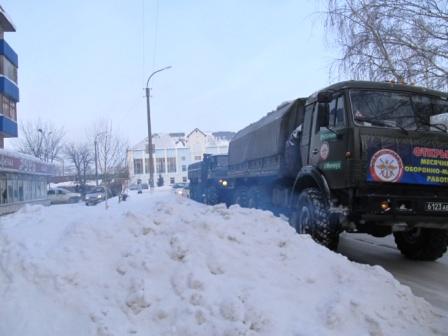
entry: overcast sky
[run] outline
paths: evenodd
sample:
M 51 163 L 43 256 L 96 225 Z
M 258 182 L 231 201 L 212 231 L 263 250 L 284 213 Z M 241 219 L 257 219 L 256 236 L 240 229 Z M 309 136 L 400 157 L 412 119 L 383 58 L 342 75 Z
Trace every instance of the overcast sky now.
M 255 121 L 284 101 L 301 96 L 307 96 L 330 83 L 329 68 L 336 54 L 326 40 L 322 20 L 318 14 L 317 0 L 228 0 L 224 1 L 196 0 L 125 0 L 45 0 L 37 1 L 15 0 L 2 0 L 1 4 L 16 25 L 17 33 L 5 33 L 5 38 L 19 55 L 19 84 L 21 100 L 18 106 L 18 122 L 40 118 L 66 130 L 68 139 L 80 139 L 97 119 L 110 119 L 131 145 L 143 139 L 147 133 L 144 88 L 147 76 L 154 70 L 169 65 L 174 68 L 155 75 L 151 81 L 152 92 L 151 105 L 153 132 L 188 132 L 197 127 L 205 131 L 236 131 Z

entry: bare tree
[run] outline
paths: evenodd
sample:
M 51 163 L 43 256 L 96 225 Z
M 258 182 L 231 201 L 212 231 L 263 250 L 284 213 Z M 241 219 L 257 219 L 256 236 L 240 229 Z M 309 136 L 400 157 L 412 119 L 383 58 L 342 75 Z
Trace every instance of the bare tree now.
M 342 56 L 336 63 L 339 67 L 340 73 L 349 73 L 357 79 L 382 80 L 392 80 L 418 83 L 430 87 L 443 90 L 448 88 L 448 0 L 327 0 L 328 6 L 326 25 L 328 31 L 336 34 L 336 43 L 340 47 Z
M 56 128 L 50 123 L 43 122 L 40 120 L 23 123 L 21 127 L 21 135 L 19 135 L 18 146 L 18 151 L 27 154 L 34 156 L 44 161 L 44 162 L 53 163 L 58 157 L 63 146 L 62 142 L 65 134 L 63 128 Z
M 74 166 L 76 171 L 77 179 L 81 185 L 85 185 L 87 181 L 86 177 L 92 163 L 94 159 L 90 148 L 88 144 L 84 143 L 70 143 L 65 146 L 64 152 L 67 158 Z
M 119 173 L 126 164 L 126 156 L 127 142 L 120 137 L 113 129 L 111 121 L 100 121 L 95 126 L 93 134 L 94 140 L 92 143 L 96 143 L 96 146 L 98 167 L 102 176 L 103 181 L 108 181 L 112 173 Z

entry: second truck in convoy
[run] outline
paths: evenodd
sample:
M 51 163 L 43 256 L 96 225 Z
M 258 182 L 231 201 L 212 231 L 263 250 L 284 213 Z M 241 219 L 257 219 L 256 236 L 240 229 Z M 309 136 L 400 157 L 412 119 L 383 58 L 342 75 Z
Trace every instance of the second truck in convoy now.
M 379 237 L 394 234 L 397 247 L 408 258 L 420 260 L 434 260 L 442 256 L 447 249 L 448 237 L 448 95 L 442 92 L 401 84 L 354 81 L 348 81 L 332 85 L 306 98 L 300 98 L 284 104 L 260 120 L 239 131 L 230 142 L 228 156 L 204 155 L 204 160 L 189 166 L 190 192 L 192 199 L 209 204 L 224 203 L 269 210 L 287 215 L 292 226 L 300 233 L 308 233 L 318 242 L 332 249 L 337 248 L 339 234 L 343 231 L 367 233 Z

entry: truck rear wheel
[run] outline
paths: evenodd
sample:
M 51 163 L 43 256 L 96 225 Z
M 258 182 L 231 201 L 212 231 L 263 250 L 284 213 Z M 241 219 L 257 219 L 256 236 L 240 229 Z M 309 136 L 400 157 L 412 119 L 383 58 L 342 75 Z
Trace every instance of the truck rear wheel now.
M 317 188 L 307 188 L 302 191 L 296 199 L 295 207 L 290 218 L 290 222 L 299 234 L 310 234 L 313 239 L 320 244 L 332 250 L 336 250 L 339 240 L 339 231 L 336 225 L 330 219 L 330 215 L 324 195 Z
M 446 230 L 419 228 L 415 228 L 411 230 L 403 232 L 395 232 L 394 235 L 396 244 L 401 253 L 406 257 L 414 260 L 433 261 L 443 256 L 443 254 L 447 251 L 448 239 L 448 234 Z
M 261 187 L 255 186 L 249 188 L 247 198 L 247 205 L 249 208 L 262 209 L 267 209 L 269 204 L 269 196 L 266 190 Z
M 248 207 L 248 188 L 244 186 L 241 186 L 236 188 L 234 196 L 234 204 L 237 204 L 241 206 L 242 207 Z

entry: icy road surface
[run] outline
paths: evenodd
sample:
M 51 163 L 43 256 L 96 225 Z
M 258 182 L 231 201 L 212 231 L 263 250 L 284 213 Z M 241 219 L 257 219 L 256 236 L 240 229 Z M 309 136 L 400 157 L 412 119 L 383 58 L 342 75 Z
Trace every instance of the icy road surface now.
M 410 287 L 415 295 L 422 297 L 437 307 L 448 313 L 448 255 L 446 254 L 440 259 L 435 262 L 425 262 L 413 261 L 403 258 L 396 246 L 393 237 L 377 238 L 368 235 L 360 234 L 344 234 L 341 238 L 339 252 L 348 257 L 350 260 L 371 265 L 380 265 L 393 274 L 397 280 Z
M 300 236 L 283 220 L 267 212 L 220 205 L 212 207 L 197 203 L 165 191 L 131 195 L 128 201 L 120 203 L 115 199 L 109 202 L 110 208 L 106 211 L 103 203 L 93 207 L 77 204 L 46 207 L 30 206 L 15 214 L 0 218 L 0 335 L 11 336 L 123 336 L 127 335 L 182 336 L 317 336 L 448 335 L 448 318 L 424 300 L 416 296 L 381 267 L 355 263 L 316 244 L 307 236 Z

